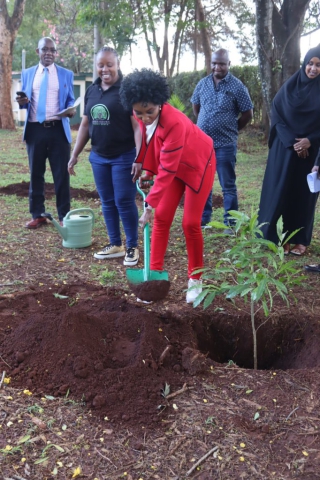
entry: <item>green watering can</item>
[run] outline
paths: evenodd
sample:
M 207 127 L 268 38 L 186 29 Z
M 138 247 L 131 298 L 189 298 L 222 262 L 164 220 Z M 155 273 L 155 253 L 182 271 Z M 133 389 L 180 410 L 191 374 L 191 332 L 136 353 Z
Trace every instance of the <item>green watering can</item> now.
M 67 213 L 63 220 L 63 227 L 54 219 L 50 213 L 43 213 L 42 216 L 50 220 L 63 238 L 62 246 L 68 248 L 83 248 L 92 245 L 92 231 L 94 224 L 94 213 L 92 209 L 88 208 L 78 208 Z
M 168 281 L 169 276 L 167 271 L 158 271 L 150 270 L 150 228 L 148 222 L 144 227 L 144 269 L 127 269 L 126 274 L 128 281 L 133 284 L 138 284 L 143 282 L 154 281 L 159 281 L 161 280 Z M 136 184 L 138 192 L 142 195 L 144 207 L 145 211 L 145 200 L 146 196 L 144 192 L 141 190 L 137 180 Z M 150 181 L 150 185 L 154 184 Z

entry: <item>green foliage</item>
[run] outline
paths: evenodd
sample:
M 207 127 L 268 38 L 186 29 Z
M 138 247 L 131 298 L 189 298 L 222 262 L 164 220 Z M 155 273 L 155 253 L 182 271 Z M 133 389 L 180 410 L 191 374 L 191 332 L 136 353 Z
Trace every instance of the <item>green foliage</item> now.
M 263 102 L 261 82 L 260 77 L 259 70 L 258 66 L 254 65 L 245 65 L 243 66 L 234 66 L 230 67 L 230 72 L 236 77 L 243 82 L 243 84 L 247 87 L 254 106 L 254 123 L 261 123 Z
M 188 72 L 177 74 L 170 78 L 168 78 L 168 81 L 171 92 L 179 98 L 182 103 L 186 106 L 186 110 L 184 113 L 191 119 L 195 120 L 192 111 L 190 100 L 196 85 L 200 80 L 206 76 L 205 69 L 200 71 Z
M 296 231 L 287 236 L 283 231 L 283 222 L 281 217 L 277 223 L 278 245 L 264 238 L 261 230 L 262 224 L 258 225 L 258 216 L 257 212 L 252 212 L 250 217 L 244 213 L 237 211 L 230 211 L 231 218 L 235 220 L 237 224 L 233 227 L 235 235 L 232 239 L 233 246 L 224 252 L 223 256 L 213 269 L 206 268 L 202 270 L 205 283 L 203 290 L 194 303 L 194 308 L 203 302 L 203 307 L 207 308 L 213 302 L 217 295 L 222 295 L 233 301 L 237 297 L 243 298 L 250 303 L 251 320 L 254 344 L 254 365 L 257 369 L 257 360 L 255 315 L 262 308 L 266 317 L 273 306 L 274 297 L 278 296 L 288 304 L 289 289 L 293 286 L 301 283 L 304 277 L 300 274 L 293 261 L 286 261 L 284 254 L 283 244 L 295 235 Z M 211 222 L 212 227 L 225 230 L 225 225 L 219 222 Z
M 230 72 L 236 77 L 240 79 L 248 89 L 254 106 L 254 122 L 257 123 L 261 122 L 263 100 L 261 90 L 261 84 L 259 74 L 259 70 L 257 66 L 249 65 L 243 66 L 234 66 L 230 68 Z M 195 120 L 192 112 L 190 100 L 195 87 L 199 81 L 207 75 L 205 70 L 199 70 L 201 71 L 190 72 L 186 72 L 174 75 L 173 77 L 168 79 L 169 85 L 171 90 L 181 101 L 186 107 L 186 115 L 193 120 Z
M 15 42 L 13 56 L 13 71 L 19 71 L 21 67 L 22 50 L 26 50 L 26 68 L 39 63 L 39 57 L 35 51 L 37 47 L 39 39 L 44 36 L 48 36 L 54 39 L 57 45 L 58 54 L 55 62 L 77 73 L 92 70 L 93 39 L 93 28 L 89 25 L 80 25 L 77 18 L 80 10 L 80 0 L 71 0 L 57 1 L 48 4 L 45 0 L 27 0 L 24 17 Z
M 319 30 L 320 18 L 320 4 L 318 0 L 311 0 L 308 6 L 304 20 L 303 29 L 303 36 L 305 36 L 314 31 Z
M 100 282 L 102 285 L 111 285 L 115 283 L 117 278 L 117 273 L 114 271 L 106 269 L 101 273 L 101 277 Z
M 176 94 L 172 94 L 169 100 L 168 101 L 169 104 L 182 112 L 184 112 L 186 111 L 186 107 L 184 104 Z
M 136 32 L 135 12 L 133 10 L 133 4 L 124 0 L 110 0 L 106 1 L 86 0 L 79 0 L 81 7 L 79 11 L 78 20 L 81 25 L 85 28 L 90 25 L 92 29 L 95 24 L 98 27 L 100 35 L 104 39 L 104 43 L 115 48 L 121 57 L 124 53 L 130 50 L 131 44 L 136 43 L 134 39 Z
M 182 112 L 184 112 L 186 108 L 182 101 L 180 99 L 176 94 L 172 94 L 169 100 L 168 99 L 168 103 L 174 107 Z

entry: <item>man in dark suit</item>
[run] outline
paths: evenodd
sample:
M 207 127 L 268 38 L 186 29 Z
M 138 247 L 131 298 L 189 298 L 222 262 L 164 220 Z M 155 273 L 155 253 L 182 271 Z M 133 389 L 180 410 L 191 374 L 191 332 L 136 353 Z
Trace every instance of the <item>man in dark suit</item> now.
M 26 143 L 29 160 L 30 177 L 29 200 L 29 210 L 33 219 L 27 223 L 26 228 L 35 229 L 45 224 L 47 220 L 40 215 L 45 212 L 45 198 L 44 194 L 46 162 L 48 158 L 52 174 L 55 188 L 57 209 L 60 224 L 70 209 L 70 181 L 67 167 L 70 157 L 71 133 L 69 119 L 74 113 L 64 117 L 59 116 L 58 113 L 74 104 L 73 83 L 73 72 L 59 66 L 54 63 L 57 52 L 55 43 L 51 38 L 45 37 L 39 40 L 37 51 L 40 60 L 39 64 L 27 69 L 22 72 L 22 90 L 27 96 L 18 95 L 16 99 L 20 107 L 27 109 L 26 119 L 23 137 Z

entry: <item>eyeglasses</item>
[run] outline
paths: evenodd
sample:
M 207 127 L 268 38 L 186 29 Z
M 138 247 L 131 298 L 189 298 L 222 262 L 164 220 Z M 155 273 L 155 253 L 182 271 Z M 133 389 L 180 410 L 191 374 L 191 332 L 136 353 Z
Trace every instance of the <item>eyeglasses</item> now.
M 43 47 L 45 48 L 41 48 L 41 50 L 44 54 L 45 53 L 49 52 L 54 54 L 58 52 L 57 51 L 55 48 L 51 48 Z

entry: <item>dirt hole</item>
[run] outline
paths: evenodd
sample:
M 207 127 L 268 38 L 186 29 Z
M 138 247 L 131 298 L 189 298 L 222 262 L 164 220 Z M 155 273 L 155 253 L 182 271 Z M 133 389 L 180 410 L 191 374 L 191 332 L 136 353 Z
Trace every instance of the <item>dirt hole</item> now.
M 258 353 L 258 368 L 262 370 L 275 369 L 297 369 L 312 368 L 320 366 L 320 346 L 319 342 L 320 330 L 320 323 L 311 318 L 301 317 L 285 316 L 271 319 L 259 328 L 257 335 Z M 231 317 L 223 315 L 204 318 L 202 324 L 198 322 L 194 326 L 198 340 L 198 347 L 201 352 L 216 362 L 223 363 L 233 362 L 240 367 L 249 369 L 253 368 L 253 344 L 250 317 L 244 316 Z M 260 323 L 266 320 L 261 318 Z

